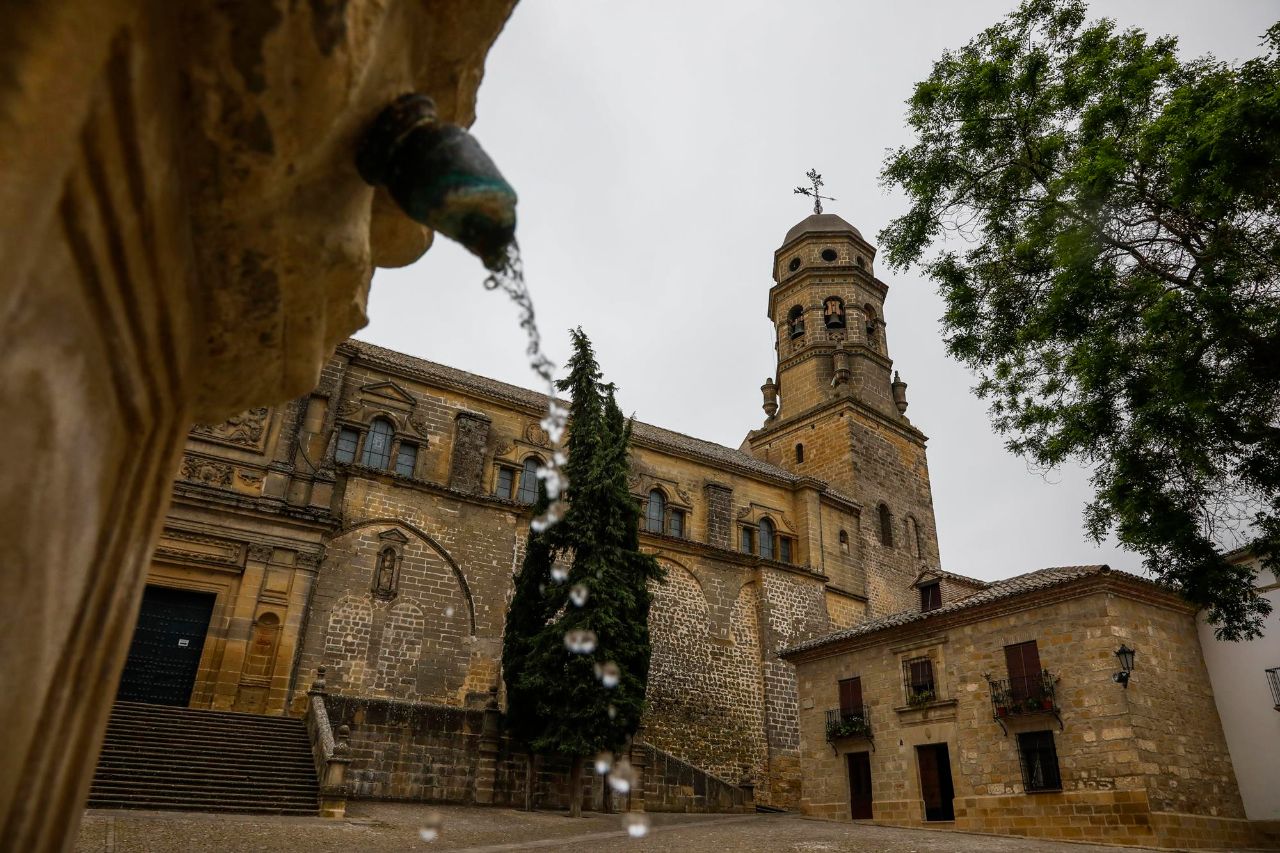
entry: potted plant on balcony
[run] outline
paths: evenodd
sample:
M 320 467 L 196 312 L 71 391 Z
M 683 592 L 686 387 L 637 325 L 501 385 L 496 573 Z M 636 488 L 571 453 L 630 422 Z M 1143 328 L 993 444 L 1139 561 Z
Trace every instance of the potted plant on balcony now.
M 936 697 L 934 691 L 930 689 L 917 689 L 912 692 L 908 699 L 909 706 L 920 706 L 934 701 Z
M 1000 718 L 1004 718 L 1008 716 L 1009 710 L 1007 705 L 1001 704 L 996 706 L 996 715 Z

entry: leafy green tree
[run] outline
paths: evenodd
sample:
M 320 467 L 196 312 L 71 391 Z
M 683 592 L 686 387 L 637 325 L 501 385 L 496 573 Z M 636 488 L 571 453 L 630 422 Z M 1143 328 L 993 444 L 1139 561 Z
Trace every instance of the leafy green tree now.
M 613 387 L 604 384 L 588 338 L 579 330 L 574 332 L 570 375 L 559 387 L 571 394 L 570 432 L 566 447 L 567 509 L 562 520 L 541 532 L 532 531 L 505 625 L 503 660 L 510 730 L 535 753 L 568 756 L 572 763 L 572 790 L 579 791 L 583 757 L 621 749 L 640 725 L 650 657 L 648 618 L 650 599 L 647 583 L 662 576 L 654 557 L 639 552 L 639 507 L 628 491 L 628 448 L 632 428 L 617 406 Z M 581 807 L 576 795 L 571 808 L 576 815 Z M 545 506 L 545 496 L 534 512 L 535 518 Z
M 991 400 L 992 421 L 1014 451 L 1047 468 L 1073 458 L 1091 467 L 1095 497 L 1084 513 L 1086 530 L 1097 540 L 1113 529 L 1122 545 L 1143 555 L 1146 568 L 1204 608 L 1224 640 L 1255 637 L 1270 607 L 1253 591 L 1254 571 L 1227 563 L 1222 550 L 1250 540 L 1266 566 L 1277 568 L 1280 542 L 1280 48 L 1280 23 L 1265 33 L 1265 54 L 1235 68 L 1210 57 L 1180 62 L 1174 37 L 1149 39 L 1141 30 L 1118 31 L 1111 20 L 1088 21 L 1081 0 L 1030 0 L 957 51 L 944 53 L 907 103 L 916 144 L 889 153 L 881 180 L 906 191 L 911 208 L 879 234 L 893 268 L 919 264 L 938 285 L 946 303 L 944 330 L 949 353 L 979 372 L 978 394 Z

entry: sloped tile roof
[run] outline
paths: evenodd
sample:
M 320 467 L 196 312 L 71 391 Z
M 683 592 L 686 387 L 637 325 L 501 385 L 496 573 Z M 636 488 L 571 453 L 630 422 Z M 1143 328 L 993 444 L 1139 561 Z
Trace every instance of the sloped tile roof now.
M 939 617 L 962 610 L 1060 585 L 1086 577 L 1113 572 L 1106 564 L 1054 567 L 1026 573 L 991 583 L 984 589 L 930 611 L 908 610 L 891 614 L 839 631 L 805 641 L 783 650 L 780 654 L 784 656 L 873 633 L 881 630 Z M 1153 583 L 1133 575 L 1134 580 L 1146 583 Z

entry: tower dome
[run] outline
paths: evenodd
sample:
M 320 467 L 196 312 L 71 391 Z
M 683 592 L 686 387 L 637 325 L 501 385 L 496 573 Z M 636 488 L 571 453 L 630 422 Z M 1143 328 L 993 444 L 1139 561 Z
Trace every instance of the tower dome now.
M 839 216 L 831 213 L 816 213 L 810 215 L 789 230 L 784 239 L 784 246 L 801 237 L 810 234 L 851 234 L 863 240 L 861 233 L 852 225 Z

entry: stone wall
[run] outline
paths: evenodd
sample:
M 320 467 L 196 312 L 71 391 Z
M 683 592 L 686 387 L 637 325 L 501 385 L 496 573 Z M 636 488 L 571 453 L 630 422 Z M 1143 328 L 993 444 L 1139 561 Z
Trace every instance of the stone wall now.
M 351 798 L 475 805 L 484 748 L 482 738 L 485 711 L 411 702 L 329 696 L 324 699 L 332 727 L 349 726 L 350 759 L 346 777 Z M 637 771 L 643 774 L 644 801 L 613 793 L 590 761 L 585 762 L 580 796 L 587 809 L 637 810 L 692 812 L 746 812 L 755 810 L 750 790 L 737 787 L 652 746 L 642 743 L 629 753 Z M 528 754 L 517 750 L 505 736 L 497 738 L 492 805 L 524 807 Z M 536 760 L 532 802 L 537 808 L 568 809 L 571 798 L 569 761 L 544 755 Z
M 929 743 L 949 746 L 957 828 L 1051 837 L 1104 839 L 1125 843 L 1174 844 L 1174 827 L 1216 826 L 1204 839 L 1220 847 L 1236 837 L 1244 815 L 1196 638 L 1192 611 L 1177 599 L 1140 580 L 1096 573 L 1065 587 L 884 629 L 848 642 L 847 651 L 810 652 L 798 660 L 804 769 L 802 811 L 844 821 L 851 815 L 845 754 L 868 750 L 871 760 L 874 819 L 902 825 L 919 825 L 924 818 L 915 748 Z M 1048 713 L 1011 715 L 997 722 L 986 677 L 1005 678 L 1004 645 L 1036 640 L 1042 666 L 1053 675 L 1062 724 Z M 1061 792 L 1025 793 L 1016 734 L 1031 731 L 1052 732 L 1063 786 Z M 837 680 L 859 675 L 876 746 L 861 738 L 835 740 L 836 755 L 826 737 L 825 712 L 838 707 Z M 903 660 L 925 656 L 933 659 L 937 694 L 934 702 L 911 706 L 903 682 Z M 1117 665 L 1115 651 L 1123 641 L 1139 651 L 1128 690 L 1111 680 Z

